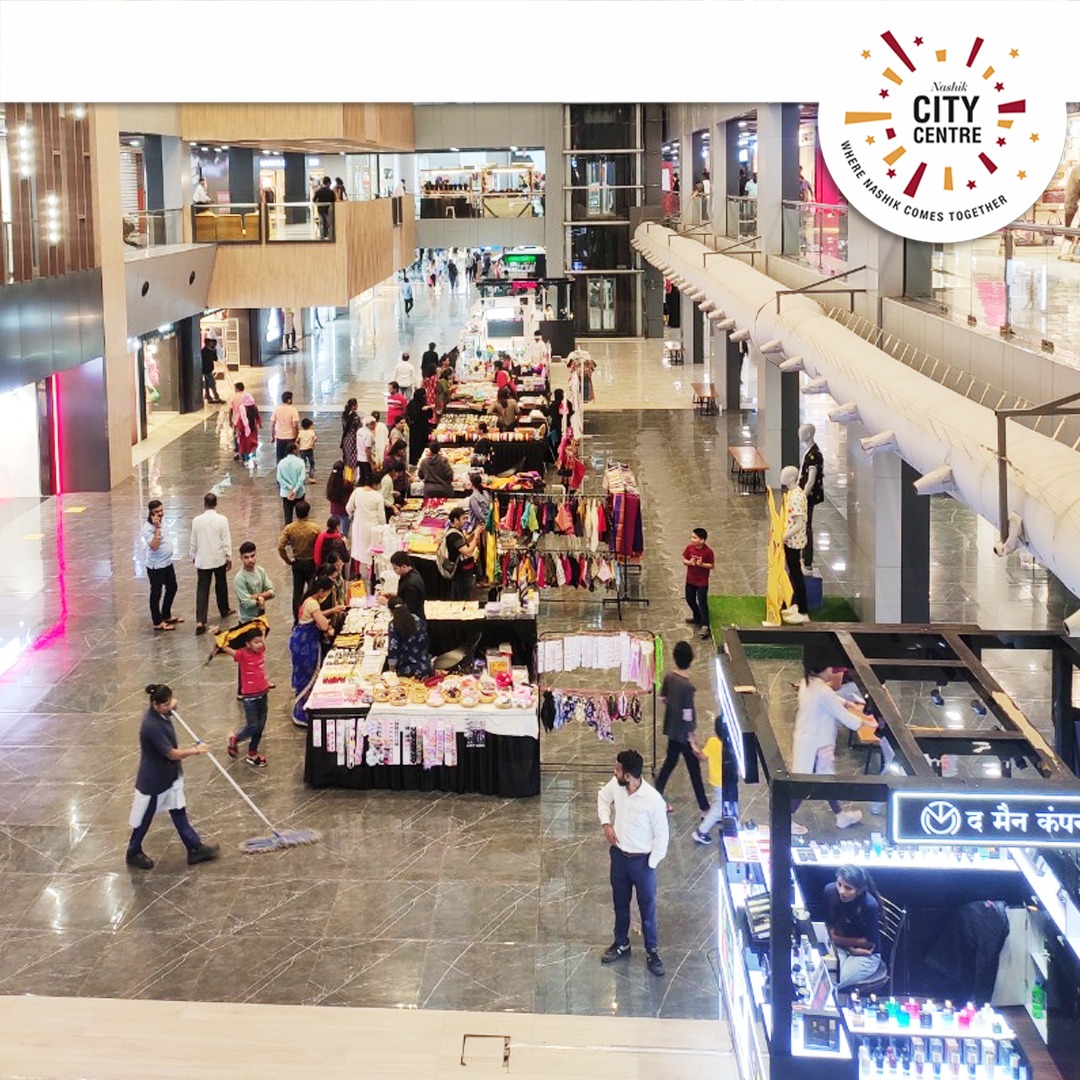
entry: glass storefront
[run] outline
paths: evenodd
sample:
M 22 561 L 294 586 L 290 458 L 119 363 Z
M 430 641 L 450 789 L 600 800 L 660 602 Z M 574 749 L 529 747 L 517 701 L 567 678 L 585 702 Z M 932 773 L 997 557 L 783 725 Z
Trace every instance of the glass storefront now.
M 545 214 L 546 154 L 542 149 L 513 146 L 499 149 L 452 150 L 416 154 L 418 210 L 420 218 L 517 218 L 541 217 Z

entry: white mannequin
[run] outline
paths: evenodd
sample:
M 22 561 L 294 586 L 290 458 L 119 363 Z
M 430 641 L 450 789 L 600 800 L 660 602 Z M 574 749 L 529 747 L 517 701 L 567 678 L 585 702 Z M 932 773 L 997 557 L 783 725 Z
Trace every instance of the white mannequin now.
M 813 538 L 813 517 L 815 504 L 815 488 L 821 478 L 822 464 L 821 454 L 815 443 L 816 428 L 812 423 L 801 424 L 798 431 L 802 454 L 802 461 L 800 471 L 800 486 L 807 498 L 807 522 L 806 526 L 807 542 L 803 552 L 802 563 L 804 574 L 812 573 L 814 551 Z M 817 501 L 823 500 L 823 494 L 819 489 Z
M 784 510 L 785 514 L 784 547 L 788 576 L 794 591 L 794 597 L 791 606 L 781 611 L 781 617 L 785 623 L 800 624 L 808 621 L 805 585 L 801 564 L 808 515 L 806 496 L 798 482 L 800 470 L 796 466 L 788 465 L 781 470 L 781 483 L 784 490 Z

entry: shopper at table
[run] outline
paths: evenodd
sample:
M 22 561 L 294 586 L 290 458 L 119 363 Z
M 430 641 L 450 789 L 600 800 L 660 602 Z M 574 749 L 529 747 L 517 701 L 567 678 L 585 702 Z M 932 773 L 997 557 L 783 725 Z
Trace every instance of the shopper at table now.
M 320 609 L 328 619 L 345 612 L 348 608 L 348 584 L 346 580 L 345 573 L 348 562 L 347 556 L 340 555 L 337 551 L 331 550 L 318 570 L 318 575 L 329 579 L 331 583 L 331 593 L 320 603 Z
M 388 385 L 386 422 L 388 429 L 393 429 L 397 423 L 405 414 L 408 404 L 408 399 L 397 381 L 391 381 Z
M 342 534 L 347 540 L 350 530 L 350 519 L 347 509 L 347 503 L 354 489 L 352 484 L 345 477 L 345 463 L 341 459 L 333 464 L 326 486 L 326 497 L 329 503 L 330 513 L 339 519 Z
M 422 379 L 422 388 L 425 393 L 425 400 L 431 407 L 431 414 L 433 423 L 437 423 L 441 416 L 443 410 L 439 407 L 438 396 L 438 367 Z
M 421 375 L 425 378 L 432 374 L 437 367 L 439 358 L 435 342 L 430 342 L 427 349 L 422 355 L 421 362 Z
M 416 465 L 430 440 L 430 434 L 433 427 L 434 406 L 429 405 L 425 389 L 421 386 L 416 389 L 409 404 L 406 415 L 410 431 L 409 450 L 409 464 Z
M 704 815 L 709 809 L 709 802 L 705 794 L 698 757 L 699 748 L 696 737 L 695 687 L 688 674 L 694 655 L 689 643 L 681 640 L 673 646 L 672 655 L 677 671 L 665 674 L 660 691 L 660 698 L 664 707 L 664 720 L 663 733 L 667 739 L 667 752 L 662 768 L 656 779 L 656 790 L 663 796 L 665 787 L 680 758 L 685 759 L 693 790 L 700 810 Z M 667 808 L 669 812 L 674 808 L 669 804 Z
M 865 728 L 873 733 L 877 722 L 865 714 L 861 707 L 847 702 L 837 693 L 843 681 L 844 668 L 831 667 L 809 668 L 799 685 L 793 744 L 792 769 L 797 773 L 835 774 L 835 743 L 840 727 L 855 731 Z M 837 800 L 828 800 L 835 815 L 837 828 L 846 828 L 859 823 L 863 818 L 860 810 L 845 811 Z M 809 830 L 793 820 L 790 828 L 794 835 L 803 835 Z M 796 800 L 791 807 L 792 816 L 798 810 L 802 800 Z
M 388 607 L 391 614 L 391 622 L 388 634 L 387 660 L 389 668 L 400 676 L 426 679 L 432 674 L 432 664 L 427 626 L 426 622 L 412 614 L 400 596 L 391 596 L 388 600 Z
M 504 432 L 515 430 L 518 420 L 518 407 L 516 399 L 512 397 L 508 388 L 504 386 L 498 393 L 497 401 L 492 410 L 496 418 L 498 429 Z
M 218 845 L 205 844 L 187 818 L 181 762 L 186 758 L 207 753 L 211 747 L 201 742 L 190 748 L 180 749 L 171 714 L 177 703 L 170 688 L 163 684 L 150 684 L 146 688 L 150 703 L 142 719 L 139 732 L 140 758 L 129 822 L 132 829 L 126 855 L 127 866 L 144 870 L 153 869 L 154 861 L 142 850 L 142 843 L 157 812 L 167 810 L 187 851 L 187 864 L 192 865 L 218 858 Z
M 501 391 L 512 384 L 512 378 L 510 370 L 510 361 L 499 362 L 497 366 L 494 379 L 497 390 Z
M 419 462 L 418 477 L 423 483 L 423 494 L 425 498 L 450 498 L 453 494 L 454 478 L 453 469 L 448 460 L 441 452 L 440 444 L 433 441 L 429 446 L 427 455 Z
M 331 514 L 327 520 L 325 529 L 319 533 L 315 540 L 313 552 L 314 561 L 317 568 L 321 567 L 331 553 L 337 553 L 345 562 L 350 558 L 349 549 L 345 538 L 341 530 L 340 518 L 335 514 Z
M 451 362 L 448 360 L 444 360 L 438 372 L 436 387 L 436 413 L 441 416 L 448 406 L 453 390 L 453 378 Z
M 376 421 L 374 417 L 369 414 L 363 418 L 361 427 L 356 431 L 356 483 L 361 484 L 375 480 L 376 463 L 375 452 L 375 435 Z
M 837 989 L 847 990 L 875 977 L 881 968 L 880 945 L 880 898 L 869 873 L 856 865 L 845 865 L 838 869 L 835 881 L 824 887 L 825 921 L 831 944 L 838 960 Z
M 451 598 L 455 600 L 472 600 L 476 583 L 476 561 L 478 546 L 483 529 L 476 529 L 468 538 L 464 531 L 467 521 L 465 508 L 455 507 L 448 516 L 448 524 L 445 535 L 447 552 L 453 567 L 451 578 Z
M 382 498 L 373 475 L 369 480 L 362 480 L 353 492 L 347 505 L 347 511 L 352 519 L 351 552 L 353 563 L 353 576 L 365 581 L 370 577 L 372 566 L 372 549 L 374 530 L 386 524 Z
M 346 470 L 345 477 L 351 483 L 355 483 L 357 475 L 357 469 L 359 457 L 358 436 L 362 426 L 356 399 L 350 398 L 343 413 L 342 420 L 342 434 L 341 447 L 343 460 Z
M 153 630 L 160 632 L 174 630 L 176 624 L 184 620 L 172 617 L 172 604 L 178 589 L 175 571 L 173 564 L 174 553 L 171 541 L 163 526 L 164 506 L 160 500 L 154 499 L 149 502 L 147 520 L 142 527 L 141 536 L 144 547 L 144 565 L 150 585 L 150 607 Z
M 400 463 L 403 469 L 407 471 L 408 465 L 408 448 L 407 441 L 396 437 L 392 433 L 389 445 L 382 463 L 382 471 L 386 472 L 391 470 L 396 461 Z
M 609 845 L 610 871 L 614 913 L 614 940 L 601 957 L 602 964 L 611 964 L 630 957 L 630 903 L 632 894 L 636 892 L 648 970 L 656 976 L 664 975 L 665 969 L 659 953 L 656 912 L 656 869 L 668 852 L 669 832 L 664 800 L 658 792 L 642 779 L 643 761 L 639 752 L 629 749 L 617 754 L 613 778 L 598 792 L 597 811 L 605 839 Z
M 407 552 L 397 550 L 391 557 L 390 562 L 391 568 L 398 577 L 396 595 L 402 599 L 410 612 L 421 619 L 426 620 L 425 604 L 426 600 L 426 587 L 422 576 L 414 567 Z M 379 602 L 387 603 L 392 594 L 380 593 Z
M 379 491 L 383 501 L 383 507 L 386 524 L 398 513 L 395 499 L 394 480 L 391 471 L 386 471 L 381 474 L 379 481 Z M 400 471 L 400 463 L 395 463 L 399 471 Z
M 298 610 L 298 620 L 291 633 L 289 644 L 292 667 L 292 686 L 294 694 L 294 704 L 292 712 L 293 723 L 300 727 L 308 727 L 306 702 L 315 684 L 322 656 L 321 645 L 324 634 L 328 640 L 334 637 L 334 629 L 321 609 L 321 603 L 332 593 L 332 584 L 328 578 L 320 576 L 313 581 Z
M 471 472 L 470 477 L 472 488 L 468 503 L 468 517 L 470 529 L 482 528 L 486 526 L 487 519 L 492 503 L 492 495 L 483 488 L 483 475 L 478 472 Z
M 382 419 L 379 411 L 373 411 L 371 415 L 375 422 L 373 431 L 374 441 L 372 465 L 375 472 L 381 471 L 383 461 L 389 446 L 389 429 Z

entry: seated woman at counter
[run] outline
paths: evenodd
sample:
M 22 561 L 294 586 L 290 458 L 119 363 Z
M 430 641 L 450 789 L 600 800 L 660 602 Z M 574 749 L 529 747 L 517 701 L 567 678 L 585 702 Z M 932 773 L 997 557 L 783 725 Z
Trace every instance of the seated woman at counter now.
M 420 461 L 417 477 L 423 482 L 423 494 L 425 498 L 447 498 L 453 496 L 453 469 L 446 457 L 442 455 L 440 445 L 434 441 L 430 443 L 427 455 Z
M 845 865 L 838 869 L 835 882 L 830 883 L 824 888 L 825 920 L 831 945 L 838 959 L 837 989 L 850 989 L 876 976 L 882 963 L 880 955 L 880 905 L 877 891 L 868 872 L 857 866 Z
M 388 667 L 400 676 L 427 679 L 432 673 L 432 664 L 429 648 L 429 638 L 426 623 L 410 612 L 403 599 L 396 595 L 391 595 L 387 602 L 391 617 L 387 643 L 388 647 L 387 654 Z
M 511 396 L 508 387 L 503 387 L 498 394 L 497 402 L 493 407 L 493 412 L 496 417 L 498 429 L 502 431 L 512 431 L 516 426 L 518 419 L 518 410 L 517 401 Z
M 838 693 L 845 672 L 842 667 L 809 668 L 799 686 L 793 745 L 793 770 L 798 773 L 835 774 L 835 744 L 840 726 L 856 731 L 864 727 L 873 732 L 878 724 L 858 706 L 847 703 Z M 844 810 L 837 800 L 829 800 L 830 807 L 836 816 L 836 826 L 843 829 L 862 821 L 862 812 L 858 810 Z M 805 835 L 807 827 L 792 820 L 791 831 L 793 835 Z M 802 800 L 795 800 L 790 808 L 793 816 Z

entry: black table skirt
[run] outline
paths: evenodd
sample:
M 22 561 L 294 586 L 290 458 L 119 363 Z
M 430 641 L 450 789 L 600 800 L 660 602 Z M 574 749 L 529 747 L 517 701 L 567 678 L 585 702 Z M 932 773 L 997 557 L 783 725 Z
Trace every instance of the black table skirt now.
M 425 769 L 421 766 L 371 766 L 360 764 L 351 769 L 337 765 L 335 756 L 311 746 L 311 734 L 308 730 L 304 778 L 309 787 L 361 790 L 439 791 L 457 794 L 473 793 L 508 798 L 522 798 L 538 796 L 540 792 L 540 739 L 530 737 L 487 735 L 485 748 L 466 749 L 466 734 L 457 733 L 458 765 Z

